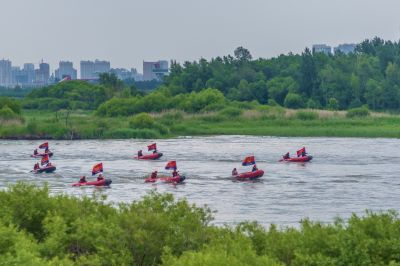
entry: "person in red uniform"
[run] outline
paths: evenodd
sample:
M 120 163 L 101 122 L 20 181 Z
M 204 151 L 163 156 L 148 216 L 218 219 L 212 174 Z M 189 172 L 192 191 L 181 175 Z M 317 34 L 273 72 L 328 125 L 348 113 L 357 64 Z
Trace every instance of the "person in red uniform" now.
M 159 172 L 155 171 L 153 173 L 152 171 L 151 178 L 152 179 L 156 179 L 157 177 L 157 173 Z
M 97 179 L 97 181 L 105 180 L 104 179 L 104 178 L 102 174 L 100 174 Z
M 232 171 L 232 176 L 234 176 L 238 175 L 238 172 L 236 168 L 235 167 Z

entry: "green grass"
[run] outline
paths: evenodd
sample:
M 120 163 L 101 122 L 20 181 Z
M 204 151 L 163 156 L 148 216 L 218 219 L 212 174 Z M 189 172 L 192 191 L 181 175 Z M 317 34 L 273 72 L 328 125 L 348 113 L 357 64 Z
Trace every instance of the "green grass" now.
M 175 111 L 154 115 L 154 122 L 149 124 L 148 129 L 145 125 L 138 128 L 134 124 L 130 123 L 131 117 L 100 117 L 89 111 L 75 111 L 68 114 L 67 111 L 56 112 L 40 111 L 23 111 L 24 122 L 4 123 L 0 126 L 0 138 L 36 139 L 41 138 L 52 139 L 78 139 L 131 138 L 164 138 L 189 135 L 197 136 L 206 135 L 239 135 L 305 137 L 377 137 L 400 138 L 400 115 L 388 115 L 348 118 L 343 114 L 339 115 L 333 112 L 323 116 L 317 114 L 310 118 L 307 111 L 298 111 L 272 110 L 252 110 L 247 113 L 236 112 L 232 118 L 231 112 L 214 112 L 205 114 L 191 115 Z

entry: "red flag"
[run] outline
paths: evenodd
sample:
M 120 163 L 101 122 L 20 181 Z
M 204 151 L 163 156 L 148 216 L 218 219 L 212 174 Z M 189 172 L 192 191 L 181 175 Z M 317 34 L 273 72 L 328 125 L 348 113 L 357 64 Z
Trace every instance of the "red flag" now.
M 49 144 L 48 146 L 48 142 L 46 142 L 44 143 L 40 145 L 39 144 L 39 149 L 44 149 L 48 148 Z
M 102 163 L 98 163 L 100 164 L 96 164 L 95 167 L 94 165 L 92 171 L 92 175 L 96 175 L 98 173 L 103 172 L 103 167 Z
M 245 166 L 253 165 L 255 164 L 255 160 L 254 156 L 249 156 L 247 157 L 243 160 L 242 165 Z
M 297 151 L 297 156 L 299 157 L 304 153 L 306 153 L 305 147 L 303 147 L 303 148 Z
M 154 143 L 148 146 L 148 151 L 155 150 L 157 149 L 156 143 Z
M 41 160 L 41 165 L 45 165 L 45 164 L 49 163 L 49 157 L 47 154 L 43 156 Z
M 176 170 L 177 168 L 177 166 L 176 161 L 169 161 L 165 167 L 166 170 Z

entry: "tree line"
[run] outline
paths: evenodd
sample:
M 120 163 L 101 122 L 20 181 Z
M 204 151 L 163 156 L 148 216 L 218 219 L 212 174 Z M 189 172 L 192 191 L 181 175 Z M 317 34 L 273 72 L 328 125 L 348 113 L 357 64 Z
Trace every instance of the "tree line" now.
M 344 54 L 339 52 L 332 55 L 320 53 L 312 53 L 307 47 L 302 54 L 288 54 L 269 59 L 253 59 L 249 51 L 242 47 L 236 49 L 233 56 L 216 57 L 208 61 L 204 59 L 193 62 L 186 62 L 182 64 L 171 62 L 171 74 L 166 78 L 164 83 L 170 90 L 172 94 L 188 93 L 206 88 L 215 88 L 222 92 L 229 100 L 246 101 L 256 100 L 263 104 L 276 102 L 280 105 L 295 108 L 300 108 L 304 107 L 315 108 L 345 109 L 359 107 L 366 104 L 373 110 L 398 110 L 400 106 L 400 42 L 385 41 L 377 37 L 371 40 L 365 40 L 357 46 L 354 53 Z

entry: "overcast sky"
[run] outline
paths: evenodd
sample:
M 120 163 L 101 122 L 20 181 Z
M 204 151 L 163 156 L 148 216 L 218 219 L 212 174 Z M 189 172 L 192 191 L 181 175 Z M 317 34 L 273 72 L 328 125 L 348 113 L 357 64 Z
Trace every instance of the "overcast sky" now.
M 394 0 L 203 0 L 15 0 L 0 0 L 0 58 L 10 59 L 14 65 L 21 65 L 25 62 L 37 63 L 42 59 L 50 64 L 53 71 L 61 60 L 73 61 L 76 68 L 82 59 L 90 60 L 99 59 L 111 60 L 111 67 L 135 67 L 142 72 L 142 60 L 175 59 L 181 62 L 232 54 L 236 47 L 243 46 L 249 49 L 254 57 L 262 57 L 267 58 L 290 52 L 299 53 L 306 47 L 316 43 L 326 43 L 333 46 L 342 43 L 359 42 L 367 38 L 379 36 L 385 39 L 398 40 L 400 36 L 400 0 Z

